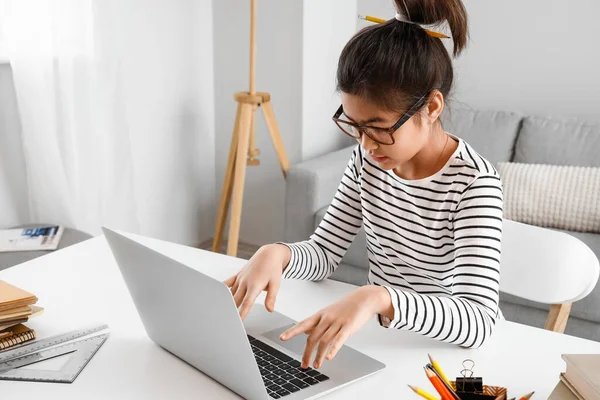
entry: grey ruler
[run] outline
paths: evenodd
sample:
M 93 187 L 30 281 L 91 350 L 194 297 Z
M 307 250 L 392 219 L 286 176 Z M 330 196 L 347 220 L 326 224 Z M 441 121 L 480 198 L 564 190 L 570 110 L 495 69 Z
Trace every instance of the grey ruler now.
M 0 352 L 0 380 L 10 380 L 67 383 L 72 383 L 109 336 L 108 325 L 99 325 L 92 327 L 75 331 L 32 342 L 11 350 Z M 60 370 L 53 370 L 19 369 L 21 367 L 69 354 L 69 359 Z

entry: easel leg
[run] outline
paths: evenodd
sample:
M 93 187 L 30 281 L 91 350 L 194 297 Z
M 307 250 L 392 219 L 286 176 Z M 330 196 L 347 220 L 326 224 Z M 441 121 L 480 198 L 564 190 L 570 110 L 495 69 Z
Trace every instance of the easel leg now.
M 240 117 L 242 105 L 238 103 L 235 122 L 229 151 L 228 159 L 219 207 L 218 212 L 215 232 L 212 249 L 213 252 L 219 252 L 222 244 L 222 237 L 226 222 L 232 190 L 233 182 L 233 175 L 236 158 L 236 154 L 240 127 Z
M 241 107 L 240 124 L 234 174 L 233 189 L 233 197 L 227 250 L 227 254 L 231 256 L 236 256 L 238 244 L 241 219 L 242 205 L 245 177 L 247 156 L 248 152 L 250 131 L 251 131 L 252 115 L 253 110 L 251 104 L 244 103 Z
M 266 101 L 268 102 L 263 103 L 261 107 L 262 107 L 266 122 L 276 153 L 277 154 L 282 171 L 285 179 L 290 166 L 285 149 L 275 117 L 270 101 Z

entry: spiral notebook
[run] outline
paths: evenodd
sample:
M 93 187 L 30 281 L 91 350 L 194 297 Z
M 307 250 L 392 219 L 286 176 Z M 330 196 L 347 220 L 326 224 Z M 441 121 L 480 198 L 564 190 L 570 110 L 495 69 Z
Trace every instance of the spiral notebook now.
M 19 324 L 9 329 L 11 334 L 0 339 L 0 351 L 5 350 L 18 345 L 25 342 L 30 341 L 35 339 L 35 331 L 22 324 Z M 4 334 L 9 332 L 1 332 Z

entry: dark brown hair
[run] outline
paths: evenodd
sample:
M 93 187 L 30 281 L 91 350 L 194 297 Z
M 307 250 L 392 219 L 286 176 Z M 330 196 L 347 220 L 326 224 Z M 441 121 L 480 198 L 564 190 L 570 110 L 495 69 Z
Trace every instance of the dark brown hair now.
M 468 34 L 466 10 L 461 0 L 395 0 L 396 9 L 411 22 L 438 25 L 447 21 L 451 31 L 452 39 L 441 39 L 430 36 L 419 25 L 401 22 L 393 18 L 387 22 L 367 27 L 358 32 L 345 46 L 339 60 L 337 72 L 337 89 L 346 93 L 359 96 L 388 110 L 404 113 L 420 98 L 436 88 L 447 98 L 452 88 L 453 78 L 452 60 L 442 40 L 453 40 L 453 55 L 457 57 L 466 46 Z

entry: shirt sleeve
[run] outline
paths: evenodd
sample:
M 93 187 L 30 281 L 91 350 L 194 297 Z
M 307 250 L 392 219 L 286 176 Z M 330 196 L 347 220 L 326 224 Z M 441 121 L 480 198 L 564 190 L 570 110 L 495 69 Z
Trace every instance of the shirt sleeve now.
M 453 221 L 454 239 L 455 248 L 453 278 L 451 285 L 451 295 L 447 296 L 424 295 L 396 288 L 386 287 L 391 297 L 395 317 L 391 320 L 383 316 L 379 316 L 379 321 L 382 326 L 413 331 L 441 341 L 457 344 L 464 347 L 475 348 L 481 346 L 491 335 L 499 314 L 499 284 L 503 203 L 502 187 L 498 174 L 494 171 L 477 178 L 465 189 L 457 206 Z
M 362 150 L 358 145 L 354 150 L 342 178 L 336 193 L 323 219 L 314 233 L 308 240 L 291 244 L 281 243 L 289 247 L 291 251 L 291 259 L 283 274 L 284 278 L 311 280 L 315 281 L 325 279 L 331 275 L 339 264 L 362 224 L 362 215 L 360 197 L 359 171 L 362 165 Z

